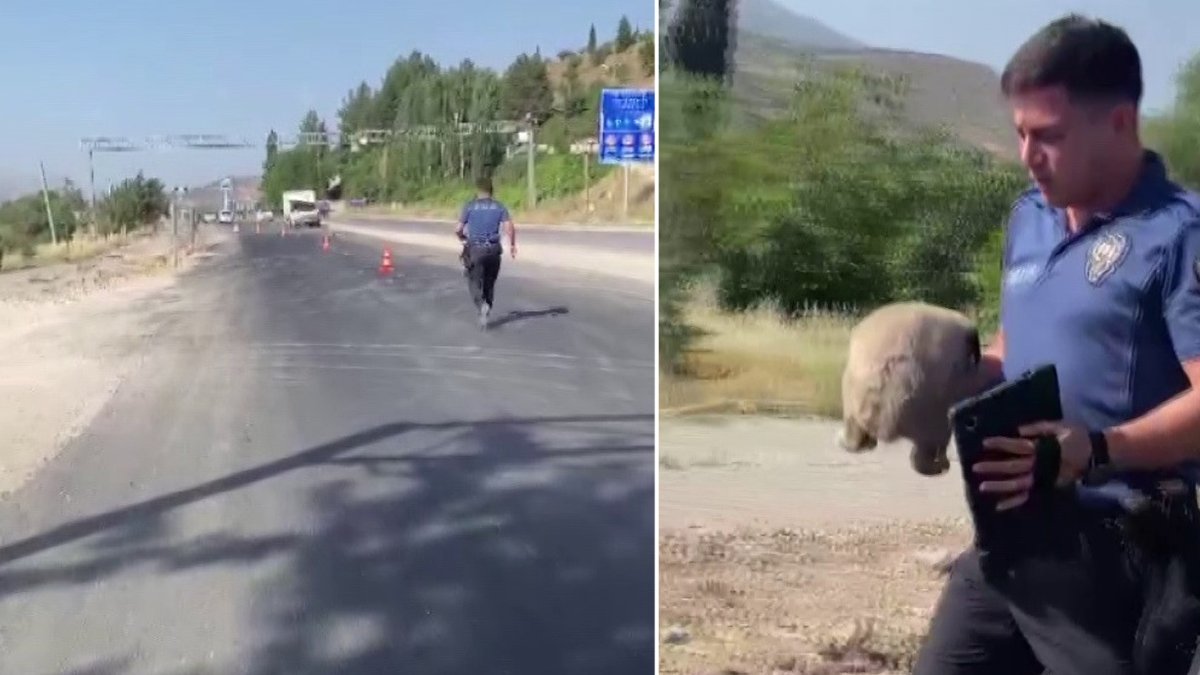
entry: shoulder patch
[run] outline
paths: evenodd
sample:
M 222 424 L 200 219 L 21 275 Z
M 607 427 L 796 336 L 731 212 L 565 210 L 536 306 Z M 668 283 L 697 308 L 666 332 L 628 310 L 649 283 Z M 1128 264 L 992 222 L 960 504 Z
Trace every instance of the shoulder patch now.
M 1129 238 L 1127 234 L 1119 231 L 1112 231 L 1099 236 L 1089 251 L 1085 267 L 1085 274 L 1087 281 L 1093 285 L 1100 285 L 1124 261 L 1129 249 Z

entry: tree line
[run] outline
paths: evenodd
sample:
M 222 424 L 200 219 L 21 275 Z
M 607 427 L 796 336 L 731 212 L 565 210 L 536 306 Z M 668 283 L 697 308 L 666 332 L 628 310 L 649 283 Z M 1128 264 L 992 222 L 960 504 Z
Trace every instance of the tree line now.
M 585 68 L 599 68 L 613 54 L 637 53 L 637 73 L 618 67 L 608 77 L 618 83 L 654 73 L 654 32 L 635 30 L 627 18 L 620 19 L 614 39 L 601 44 L 592 25 L 584 48 L 557 54 L 562 73 L 555 87 L 549 73 L 555 62 L 538 51 L 519 55 L 501 74 L 468 60 L 446 68 L 418 50 L 393 62 L 376 88 L 364 81 L 346 94 L 336 115 L 340 144 L 333 147 L 311 144 L 281 150 L 279 133 L 270 132 L 263 170 L 263 191 L 266 203 L 278 207 L 283 190 L 309 188 L 324 194 L 334 177 L 341 177 L 340 187 L 330 197 L 353 197 L 381 201 L 414 201 L 449 185 L 464 185 L 481 175 L 492 175 L 505 161 L 510 139 L 505 135 L 488 132 L 485 125 L 531 119 L 536 123 L 538 141 L 565 153 L 572 142 L 594 134 L 602 80 L 585 83 L 582 73 Z M 311 109 L 303 118 L 298 129 L 301 134 L 330 132 L 328 123 Z M 367 130 L 393 131 L 391 138 L 355 148 L 354 135 Z M 469 133 L 459 133 L 460 125 L 472 125 Z
M 155 178 L 147 178 L 140 172 L 134 177 L 125 179 L 107 194 L 98 199 L 94 223 L 91 219 L 89 205 L 82 191 L 69 179 L 60 188 L 25 195 L 0 204 L 0 268 L 5 254 L 33 255 L 38 245 L 53 241 L 69 242 L 82 234 L 105 235 L 136 230 L 156 222 L 169 212 L 169 198 L 162 182 Z M 49 221 L 53 216 L 53 229 Z
M 936 131 L 912 128 L 900 115 L 908 83 L 857 67 L 812 62 L 798 64 L 794 96 L 787 114 L 746 128 L 731 125 L 735 1 L 731 0 L 682 0 L 662 32 L 660 203 L 660 355 L 663 366 L 671 369 L 696 335 L 683 313 L 695 281 L 712 282 L 723 309 L 736 312 L 769 302 L 794 318 L 814 309 L 855 314 L 893 300 L 920 299 L 969 311 L 987 331 L 997 322 L 1002 228 L 1014 198 L 1029 185 L 1023 169 Z M 1180 74 L 1178 101 L 1168 114 L 1146 122 L 1148 144 L 1163 152 L 1175 178 L 1193 187 L 1200 183 L 1200 62 L 1194 59 Z

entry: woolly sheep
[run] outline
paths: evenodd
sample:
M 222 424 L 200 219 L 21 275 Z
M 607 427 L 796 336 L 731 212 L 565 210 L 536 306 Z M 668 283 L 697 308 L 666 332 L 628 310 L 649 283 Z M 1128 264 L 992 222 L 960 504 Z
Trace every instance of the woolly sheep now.
M 940 475 L 949 469 L 947 450 L 952 435 L 947 415 L 951 405 L 979 390 L 981 349 L 978 331 L 969 318 L 953 310 L 920 302 L 901 302 L 884 305 L 869 314 L 853 328 L 842 383 L 843 421 L 836 440 L 843 449 L 855 453 L 873 450 L 877 443 L 905 439 L 913 444 L 910 458 L 913 469 L 924 476 Z

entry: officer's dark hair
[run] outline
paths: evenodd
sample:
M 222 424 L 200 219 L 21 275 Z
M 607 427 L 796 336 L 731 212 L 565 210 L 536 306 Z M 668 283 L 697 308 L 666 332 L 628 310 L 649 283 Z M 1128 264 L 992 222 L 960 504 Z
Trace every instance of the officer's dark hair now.
M 490 196 L 493 194 L 493 183 L 491 178 L 487 176 L 482 176 L 477 178 L 475 183 L 477 190 Z
M 1047 24 L 1024 43 L 1006 65 L 1001 76 L 1001 88 L 1005 98 L 1034 89 L 1060 86 L 1064 88 L 1072 102 L 1113 104 L 1128 103 L 1139 105 L 1143 94 L 1142 68 L 1138 50 L 1124 30 L 1106 22 L 1072 13 Z

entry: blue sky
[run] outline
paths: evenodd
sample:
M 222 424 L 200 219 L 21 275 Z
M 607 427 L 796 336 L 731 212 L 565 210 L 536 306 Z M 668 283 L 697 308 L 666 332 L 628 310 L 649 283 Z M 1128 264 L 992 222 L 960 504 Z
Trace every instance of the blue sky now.
M 0 184 L 36 180 L 39 161 L 44 161 L 49 177 L 69 176 L 87 188 L 87 155 L 78 148 L 83 136 L 143 136 L 180 133 L 222 133 L 263 140 L 270 128 L 293 132 L 309 107 L 332 119 L 346 92 L 363 80 L 377 86 L 390 63 L 416 49 L 449 66 L 469 57 L 480 65 L 503 69 L 519 54 L 540 47 L 544 55 L 585 45 L 589 26 L 594 23 L 601 41 L 612 37 L 623 14 L 638 28 L 653 28 L 655 0 L 437 0 L 363 0 L 336 3 L 301 0 L 4 0 L 5 39 L 0 42 L 0 79 L 8 90 L 0 102 L 0 118 L 6 121 L 8 145 L 0 163 Z M 201 184 L 228 174 L 256 173 L 261 168 L 262 149 L 214 151 L 184 150 L 96 155 L 97 189 L 141 169 L 170 183 Z
M 468 57 L 481 64 L 503 69 L 516 54 L 538 47 L 546 54 L 583 45 L 589 24 L 595 23 L 602 37 L 611 36 L 622 13 L 638 27 L 652 27 L 656 0 L 443 0 L 436 2 L 365 0 L 332 4 L 313 0 L 58 0 L 4 0 L 7 36 L 0 44 L 0 77 L 9 91 L 0 101 L 0 118 L 8 123 L 8 146 L 0 163 L 0 189 L 15 181 L 35 187 L 38 160 L 44 161 L 52 180 L 66 174 L 86 186 L 87 164 L 77 139 L 91 135 L 143 136 L 162 133 L 223 133 L 259 139 L 272 127 L 291 132 L 309 106 L 332 118 L 346 91 L 363 79 L 375 85 L 394 58 L 419 48 L 447 65 Z M 778 0 L 868 44 L 943 53 L 986 63 L 998 69 L 1021 41 L 1042 24 L 1068 10 L 1096 14 L 1126 27 L 1142 50 L 1150 109 L 1167 105 L 1173 95 L 1173 75 L 1184 59 L 1199 49 L 1200 3 L 1190 0 L 837 0 Z M 256 173 L 261 163 L 262 149 L 239 151 L 175 151 L 97 155 L 97 184 L 100 188 L 141 168 L 172 183 L 203 183 L 225 174 Z
M 1142 56 L 1146 92 L 1145 109 L 1166 108 L 1174 97 L 1174 76 L 1178 68 L 1200 48 L 1200 3 L 1195 0 L 1091 0 L 1071 2 L 1060 0 L 836 0 L 777 0 L 781 5 L 818 20 L 841 33 L 875 47 L 898 48 L 946 54 L 986 64 L 1000 71 L 1015 49 L 1044 24 L 1070 11 L 1096 16 L 1123 27 L 1130 34 Z

